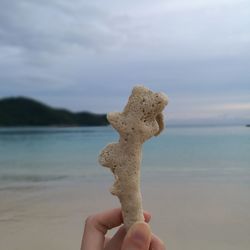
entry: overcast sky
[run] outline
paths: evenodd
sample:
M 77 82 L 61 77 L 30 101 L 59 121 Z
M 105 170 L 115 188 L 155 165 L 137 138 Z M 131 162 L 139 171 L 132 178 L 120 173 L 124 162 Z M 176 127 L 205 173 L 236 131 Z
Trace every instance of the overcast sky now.
M 166 110 L 166 115 L 170 123 L 201 122 L 250 122 L 250 0 L 128 0 L 124 1 L 110 0 L 101 1 L 65 0 L 1 0 L 0 5 L 0 97 L 21 95 L 35 98 L 57 107 L 64 107 L 74 110 L 87 110 L 98 112 L 118 111 L 122 109 L 133 86 L 137 84 L 143 84 L 153 90 L 166 92 L 169 97 L 169 104 Z

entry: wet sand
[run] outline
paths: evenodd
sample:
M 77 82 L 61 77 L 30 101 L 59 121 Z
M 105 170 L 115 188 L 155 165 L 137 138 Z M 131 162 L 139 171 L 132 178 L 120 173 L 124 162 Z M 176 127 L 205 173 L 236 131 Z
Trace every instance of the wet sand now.
M 192 250 L 196 249 L 209 250 L 248 250 L 250 246 L 250 187 L 249 182 L 234 182 L 175 180 L 167 180 L 163 178 L 152 180 L 148 178 L 143 183 L 143 194 L 144 208 L 152 213 L 151 225 L 153 232 L 161 237 L 166 243 L 169 250 Z M 57 250 L 79 249 L 85 217 L 92 213 L 119 206 L 117 199 L 109 194 L 108 189 L 111 185 L 110 181 L 96 179 L 73 184 L 45 185 L 27 186 L 20 188 L 11 188 L 0 190 L 0 249 L 7 250 L 18 250 L 22 249 L 29 250 L 42 250 L 46 249 Z

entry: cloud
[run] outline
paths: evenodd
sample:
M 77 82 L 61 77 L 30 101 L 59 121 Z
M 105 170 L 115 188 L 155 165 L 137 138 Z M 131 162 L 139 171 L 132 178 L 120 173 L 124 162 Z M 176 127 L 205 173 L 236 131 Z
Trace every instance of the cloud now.
M 153 2 L 148 0 L 122 1 L 107 0 L 104 4 L 97 0 L 89 1 L 76 0 L 72 1 L 62 0 L 1 0 L 0 16 L 0 96 L 11 95 L 28 95 L 40 99 L 57 106 L 67 106 L 75 110 L 86 109 L 105 111 L 121 107 L 134 84 L 143 83 L 152 89 L 166 91 L 177 107 L 169 107 L 170 113 L 187 112 L 188 108 L 180 99 L 188 102 L 190 96 L 198 106 L 205 108 L 204 103 L 205 98 L 214 99 L 218 105 L 222 105 L 217 97 L 228 97 L 238 96 L 236 103 L 240 103 L 240 97 L 250 92 L 250 87 L 248 81 L 250 77 L 250 33 L 249 29 L 250 21 L 249 13 L 250 7 L 249 1 L 245 0 L 174 0 L 158 0 Z M 193 115 L 197 115 L 195 109 L 191 109 Z
M 230 104 L 226 103 L 228 104 L 223 104 L 219 106 L 214 107 L 218 110 L 227 111 L 248 111 L 250 115 L 250 103 L 228 103 Z
M 236 123 L 245 123 L 249 121 L 250 113 L 250 102 L 243 103 L 239 102 L 218 104 L 209 104 L 205 102 L 201 103 L 196 101 L 189 101 L 184 107 L 183 103 L 179 103 L 178 107 L 173 108 L 173 107 L 166 111 L 167 120 L 172 124 L 179 123 L 179 124 L 188 122 L 198 123 L 202 121 L 205 121 L 209 123 L 214 122 L 218 124 L 221 123 L 227 123 L 228 121 Z
M 38 54 L 43 52 L 56 53 L 67 51 L 75 47 L 80 47 L 83 53 L 87 50 L 111 52 L 110 50 L 120 50 L 121 56 L 131 50 L 140 57 L 140 48 L 145 50 L 143 55 L 155 56 L 164 55 L 173 56 L 172 51 L 176 57 L 190 55 L 188 48 L 197 55 L 211 55 L 211 49 L 216 54 L 234 53 L 245 48 L 238 45 L 249 46 L 250 35 L 247 28 L 248 24 L 247 19 L 249 4 L 245 1 L 193 1 L 168 1 L 157 1 L 153 5 L 151 1 L 142 2 L 145 6 L 141 8 L 142 1 L 128 2 L 120 6 L 109 0 L 110 5 L 103 7 L 96 1 L 87 2 L 77 0 L 73 2 L 52 0 L 48 1 L 12 0 L 14 1 L 2 0 L 2 4 L 0 19 L 1 30 L 0 35 L 1 44 L 10 46 L 19 47 Z M 232 46 L 230 51 L 226 50 L 226 46 Z
M 20 47 L 26 50 L 33 50 L 37 52 L 44 52 L 42 51 L 53 53 L 53 51 L 61 50 L 70 45 L 78 45 L 87 48 L 97 48 L 106 41 L 113 38 L 108 29 L 105 29 L 105 25 L 102 25 L 102 19 L 105 19 L 105 13 L 103 13 L 93 6 L 90 6 L 77 1 L 76 6 L 78 8 L 73 8 L 74 4 L 66 5 L 66 1 L 61 1 L 61 3 L 54 1 L 19 1 L 4 1 L 3 7 L 1 9 L 1 43 L 4 44 Z M 105 38 L 100 42 L 100 37 Z

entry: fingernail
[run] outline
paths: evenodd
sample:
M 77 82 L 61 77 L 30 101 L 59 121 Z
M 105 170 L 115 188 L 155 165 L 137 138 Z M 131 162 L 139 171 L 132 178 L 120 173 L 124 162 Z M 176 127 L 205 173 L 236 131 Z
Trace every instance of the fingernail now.
M 140 222 L 139 223 L 135 223 L 130 229 L 128 232 L 128 236 L 135 245 L 139 246 L 139 247 L 148 245 L 149 241 L 150 243 L 151 233 L 150 228 L 148 224 Z M 137 248 L 140 249 L 142 248 Z

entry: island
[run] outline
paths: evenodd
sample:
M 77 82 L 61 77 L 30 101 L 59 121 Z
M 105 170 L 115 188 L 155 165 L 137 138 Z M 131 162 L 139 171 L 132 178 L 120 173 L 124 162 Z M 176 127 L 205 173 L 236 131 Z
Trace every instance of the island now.
M 250 124 L 247 124 L 246 127 L 250 127 Z
M 56 108 L 51 107 L 45 104 L 33 99 L 25 97 L 9 97 L 0 99 L 0 127 L 26 126 L 90 126 L 103 126 L 110 125 L 106 117 L 106 114 L 97 114 L 85 111 L 81 112 L 72 112 L 66 109 Z

